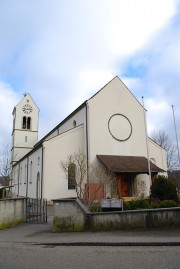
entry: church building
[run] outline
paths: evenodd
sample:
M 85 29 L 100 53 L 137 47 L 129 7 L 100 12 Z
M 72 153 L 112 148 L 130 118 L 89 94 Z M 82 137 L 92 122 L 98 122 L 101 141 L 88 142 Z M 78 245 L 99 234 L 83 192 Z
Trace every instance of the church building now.
M 159 173 L 167 173 L 166 156 L 166 151 L 149 138 L 147 137 L 146 126 L 146 111 L 142 105 L 129 90 L 119 77 L 115 77 L 94 95 L 82 104 L 44 137 L 38 142 L 38 120 L 39 110 L 29 93 L 25 94 L 23 99 L 14 107 L 13 114 L 12 149 L 12 172 L 13 186 L 12 191 L 14 195 L 35 198 L 47 198 L 49 201 L 53 199 L 73 197 L 77 197 L 77 187 L 71 180 L 76 177 L 76 163 L 70 163 L 66 173 L 61 164 L 66 162 L 70 156 L 76 153 L 80 153 L 84 156 L 86 162 L 87 170 L 83 179 L 81 187 L 84 191 L 84 199 L 86 199 L 88 190 L 89 199 L 92 199 L 93 191 L 97 193 L 98 198 L 105 198 L 109 197 L 126 198 L 138 196 L 138 186 L 148 195 L 153 178 Z M 101 177 L 101 181 L 98 177 L 91 182 L 89 172 L 92 163 L 97 164 L 106 175 L 113 176 L 113 182 L 107 181 Z

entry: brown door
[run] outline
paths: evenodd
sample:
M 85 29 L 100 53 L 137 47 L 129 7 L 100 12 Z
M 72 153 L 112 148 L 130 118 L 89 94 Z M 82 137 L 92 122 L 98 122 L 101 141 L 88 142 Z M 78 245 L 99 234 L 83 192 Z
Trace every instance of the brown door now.
M 129 181 L 128 174 L 117 174 L 117 178 L 116 176 L 117 182 L 117 189 L 119 197 L 128 197 L 129 195 Z

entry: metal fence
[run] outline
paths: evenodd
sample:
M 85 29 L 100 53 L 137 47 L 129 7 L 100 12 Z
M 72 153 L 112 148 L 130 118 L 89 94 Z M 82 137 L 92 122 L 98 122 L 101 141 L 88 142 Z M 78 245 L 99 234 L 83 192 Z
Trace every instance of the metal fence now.
M 47 221 L 47 199 L 38 199 L 28 198 L 26 204 L 26 222 L 33 223 L 46 223 Z

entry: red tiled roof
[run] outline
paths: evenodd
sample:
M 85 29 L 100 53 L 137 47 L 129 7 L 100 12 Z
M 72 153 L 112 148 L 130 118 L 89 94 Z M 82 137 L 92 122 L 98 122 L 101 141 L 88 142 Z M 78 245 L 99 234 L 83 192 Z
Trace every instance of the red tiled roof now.
M 140 156 L 124 156 L 104 155 L 97 155 L 97 157 L 101 162 L 101 163 L 105 165 L 107 169 L 113 171 L 111 172 L 116 172 L 143 173 L 147 173 L 149 172 L 148 167 L 148 162 L 147 158 Z M 151 162 L 150 161 L 151 172 L 164 172 L 164 170 L 160 168 Z

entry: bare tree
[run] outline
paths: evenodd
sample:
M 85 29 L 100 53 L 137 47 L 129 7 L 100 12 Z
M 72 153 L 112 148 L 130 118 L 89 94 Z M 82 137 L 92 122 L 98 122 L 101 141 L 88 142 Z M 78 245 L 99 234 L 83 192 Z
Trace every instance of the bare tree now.
M 77 197 L 81 199 L 83 199 L 85 191 L 85 181 L 87 173 L 87 169 L 86 156 L 85 154 L 81 152 L 77 152 L 69 156 L 68 157 L 66 161 L 61 161 L 60 164 L 61 167 L 65 173 L 68 180 L 68 184 L 70 188 L 71 189 L 75 189 L 77 194 Z
M 9 145 L 6 145 L 3 150 L 1 154 L 0 155 L 0 169 L 1 183 L 4 187 L 8 187 L 10 182 L 11 172 L 12 171 L 11 166 L 11 153 Z M 8 192 L 7 193 L 7 188 L 2 188 L 0 192 L 0 197 L 3 198 L 7 197 L 11 194 Z
M 138 179 L 137 182 L 137 187 L 136 185 L 137 191 L 137 197 L 139 197 L 141 199 L 145 198 L 147 195 L 147 187 L 145 181 L 141 179 Z
M 112 188 L 114 191 L 114 195 L 116 189 L 115 179 L 112 172 L 108 171 L 98 163 L 94 162 L 87 167 L 87 159 L 85 154 L 81 152 L 77 152 L 69 156 L 66 161 L 61 161 L 60 166 L 63 170 L 65 172 L 68 183 L 70 189 L 75 189 L 78 197 L 83 201 L 87 201 L 89 208 L 93 202 L 103 198 L 107 195 L 112 196 Z M 116 195 L 117 197 L 117 190 Z
M 9 182 L 11 174 L 12 169 L 11 168 L 11 153 L 9 145 L 6 145 L 3 150 L 2 154 L 0 158 L 0 176 L 3 177 L 6 185 L 7 187 L 9 184 Z
M 92 205 L 94 201 L 96 202 L 105 197 L 109 197 L 109 198 L 113 197 L 117 198 L 117 186 L 115 177 L 113 172 L 106 169 L 99 163 L 98 162 L 94 162 L 90 165 L 89 170 L 89 184 L 91 187 L 93 183 L 96 187 L 96 188 L 92 189 L 94 190 L 93 194 L 90 195 L 90 206 Z M 104 193 L 100 197 L 98 193 L 102 187 L 103 186 Z
M 169 139 L 169 136 L 164 132 L 166 131 L 156 131 L 158 132 L 154 132 L 151 138 L 155 142 L 167 151 L 167 164 L 168 170 L 170 170 L 177 169 L 178 165 L 177 148 Z

